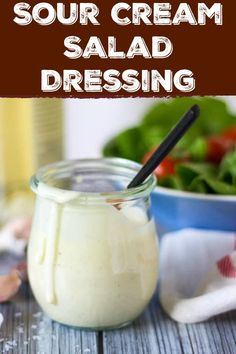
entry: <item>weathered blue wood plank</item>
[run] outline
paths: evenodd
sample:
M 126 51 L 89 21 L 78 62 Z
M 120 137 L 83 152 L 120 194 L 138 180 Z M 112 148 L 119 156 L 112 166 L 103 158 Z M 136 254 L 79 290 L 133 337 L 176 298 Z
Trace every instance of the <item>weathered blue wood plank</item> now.
M 68 354 L 98 354 L 97 347 L 97 338 L 98 334 L 94 332 L 83 332 L 78 329 L 61 325 L 52 321 L 45 315 L 42 312 L 33 298 L 27 286 L 26 285 L 17 298 L 9 304 L 0 305 L 0 310 L 3 314 L 4 318 L 3 324 L 0 330 L 0 353 L 27 354 L 55 354 L 59 353 Z
M 132 326 L 117 331 L 104 333 L 104 354 L 188 354 L 236 354 L 236 312 L 219 316 L 204 323 L 189 325 L 179 324 L 173 321 L 165 315 L 158 302 L 157 294 L 149 307 L 141 317 L 134 322 Z
M 27 354 L 121 354 L 214 354 L 236 354 L 236 312 L 232 312 L 218 317 L 203 323 L 192 325 L 177 324 L 164 314 L 160 306 L 156 295 L 148 308 L 143 315 L 128 327 L 123 329 L 101 333 L 89 332 L 81 331 L 77 329 L 61 325 L 52 321 L 44 315 L 31 295 L 29 288 L 26 285 L 22 290 L 20 295 L 11 303 L 0 305 L 0 310 L 4 316 L 4 322 L 0 330 L 0 353 Z

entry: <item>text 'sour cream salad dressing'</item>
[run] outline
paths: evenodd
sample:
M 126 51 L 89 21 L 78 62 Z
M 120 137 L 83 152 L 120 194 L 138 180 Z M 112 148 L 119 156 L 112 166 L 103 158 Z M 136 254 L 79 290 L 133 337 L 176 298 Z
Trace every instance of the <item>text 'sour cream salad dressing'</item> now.
M 142 312 L 152 296 L 155 290 L 158 273 L 158 259 L 154 221 L 149 221 L 144 210 L 136 206 L 125 206 L 117 208 L 108 203 L 87 203 L 78 197 L 74 198 L 73 193 L 51 188 L 41 183 L 39 186 L 35 214 L 28 252 L 29 278 L 35 296 L 42 308 L 52 319 L 67 324 L 81 327 L 96 328 L 113 327 L 128 323 Z

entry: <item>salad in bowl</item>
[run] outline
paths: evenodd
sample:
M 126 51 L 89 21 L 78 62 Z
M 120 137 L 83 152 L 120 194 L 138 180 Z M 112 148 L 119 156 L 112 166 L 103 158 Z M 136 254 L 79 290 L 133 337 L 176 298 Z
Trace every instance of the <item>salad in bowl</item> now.
M 105 156 L 117 156 L 145 163 L 153 151 L 190 106 L 198 103 L 201 112 L 198 121 L 190 128 L 188 132 L 155 171 L 157 178 L 157 187 L 153 194 L 153 211 L 161 230 L 174 230 L 186 227 L 195 227 L 211 229 L 236 231 L 236 116 L 230 112 L 225 102 L 221 99 L 208 97 L 197 97 L 189 98 L 185 97 L 160 101 L 149 110 L 139 125 L 123 131 L 106 144 L 103 151 Z

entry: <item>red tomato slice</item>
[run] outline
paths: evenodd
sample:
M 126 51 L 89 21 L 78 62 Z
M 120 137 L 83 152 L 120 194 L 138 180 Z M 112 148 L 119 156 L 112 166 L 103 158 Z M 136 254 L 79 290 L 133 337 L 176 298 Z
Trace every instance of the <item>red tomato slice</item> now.
M 231 126 L 231 127 L 225 130 L 222 135 L 223 137 L 236 143 L 236 126 Z
M 211 136 L 206 139 L 207 145 L 207 153 L 206 160 L 213 163 L 218 164 L 222 159 L 227 152 L 231 150 L 234 146 L 234 142 L 222 136 Z
M 175 174 L 175 169 L 176 161 L 169 156 L 168 155 L 156 169 L 155 172 L 156 176 L 160 178 Z
M 167 156 L 155 170 L 154 172 L 157 177 L 160 178 L 175 174 L 175 166 L 178 161 L 179 163 L 179 160 L 174 160 L 171 156 Z M 143 163 L 143 164 L 150 158 L 153 153 L 155 149 L 154 149 L 145 154 L 145 155 L 142 161 Z

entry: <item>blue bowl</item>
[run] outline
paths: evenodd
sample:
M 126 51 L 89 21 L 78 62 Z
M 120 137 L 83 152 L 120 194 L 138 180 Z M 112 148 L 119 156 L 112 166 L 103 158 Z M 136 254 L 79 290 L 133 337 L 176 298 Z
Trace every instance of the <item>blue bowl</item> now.
M 164 233 L 190 227 L 205 229 L 229 231 L 236 232 L 236 196 L 227 196 L 209 195 L 179 191 L 161 187 L 156 187 L 151 195 L 152 203 L 152 210 L 157 226 L 158 231 L 161 236 Z

